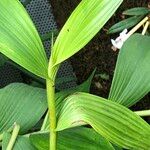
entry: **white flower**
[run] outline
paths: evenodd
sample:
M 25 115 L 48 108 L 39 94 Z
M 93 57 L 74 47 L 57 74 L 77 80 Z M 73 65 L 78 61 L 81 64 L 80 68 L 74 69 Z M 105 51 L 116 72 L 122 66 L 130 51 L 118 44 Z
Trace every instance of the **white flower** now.
M 125 29 L 120 33 L 119 38 L 118 36 L 115 40 L 111 39 L 111 42 L 115 48 L 120 49 L 121 49 L 121 48 L 123 44 L 127 39 L 128 38 L 127 33 L 128 32 L 127 29 Z

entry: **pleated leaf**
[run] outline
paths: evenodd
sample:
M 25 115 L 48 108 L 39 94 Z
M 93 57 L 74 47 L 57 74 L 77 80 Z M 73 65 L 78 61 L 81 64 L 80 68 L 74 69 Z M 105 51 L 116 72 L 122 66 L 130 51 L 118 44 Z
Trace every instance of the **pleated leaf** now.
M 142 119 L 133 112 L 128 109 L 125 107 L 115 102 L 109 101 L 100 97 L 84 93 L 75 93 L 74 95 L 70 96 L 64 100 L 64 104 L 61 110 L 61 112 L 58 119 L 57 126 L 57 131 L 60 131 L 69 128 L 82 125 L 89 124 L 100 134 L 111 142 L 120 146 L 124 148 L 130 149 L 143 150 L 148 150 L 150 147 L 150 126 Z
M 29 139 L 29 137 L 19 136 L 18 136 L 14 145 L 13 150 L 37 150 L 32 144 Z M 2 143 L 2 150 L 6 150 L 7 147 L 11 137 L 11 134 L 6 132 L 5 134 L 4 132 L 4 135 Z
M 47 78 L 47 73 L 48 63 L 46 55 L 41 41 L 36 29 L 35 28 L 29 16 L 26 11 L 22 5 L 19 1 L 20 0 L 1 0 L 0 3 L 0 52 L 7 56 L 9 58 L 29 71 L 43 78 Z
M 47 108 L 46 98 L 46 94 L 44 89 L 37 88 L 33 87 L 23 84 L 19 83 L 18 84 L 13 83 L 15 84 L 11 84 L 6 87 L 2 89 L 0 89 L 0 134 L 1 134 L 5 131 L 6 131 L 12 127 L 14 123 L 15 122 L 21 126 L 21 133 L 24 132 L 28 131 L 30 129 L 38 122 L 45 112 Z
M 85 92 L 89 93 L 90 92 L 90 88 L 92 80 L 94 76 L 96 70 L 94 70 L 87 80 L 81 84 L 77 86 L 76 87 L 61 91 L 57 93 L 56 93 L 55 97 L 56 101 L 55 99 L 56 103 L 56 107 L 57 111 L 56 110 L 57 115 L 57 117 L 59 113 L 62 106 L 61 104 L 64 99 L 68 96 L 76 92 Z M 50 126 L 49 122 L 49 118 L 46 116 L 45 115 L 46 119 L 46 122 L 45 127 L 41 130 L 43 131 L 45 131 L 49 130 L 49 124 Z
M 58 132 L 57 143 L 57 149 L 60 150 L 99 150 L 97 149 L 104 150 L 114 150 L 113 146 L 105 139 L 97 133 L 92 129 L 83 127 L 80 127 L 76 128 L 70 129 L 60 132 Z M 33 145 L 39 150 L 49 150 L 49 133 L 41 133 L 37 134 L 32 134 L 30 135 L 30 139 Z
M 52 63 L 50 67 L 54 66 L 62 62 L 76 53 L 88 43 L 103 26 L 114 13 L 119 6 L 123 0 L 117 0 L 113 1 L 107 0 L 82 0 L 80 4 L 78 6 L 74 11 L 64 26 L 57 38 L 53 48 L 52 57 Z
M 148 36 L 143 36 L 139 34 L 135 34 L 129 38 L 125 43 L 120 51 L 118 58 L 116 67 L 110 92 L 109 97 L 109 99 L 116 102 L 124 105 L 129 107 L 133 105 L 150 91 L 150 75 L 149 77 L 150 71 L 150 37 Z

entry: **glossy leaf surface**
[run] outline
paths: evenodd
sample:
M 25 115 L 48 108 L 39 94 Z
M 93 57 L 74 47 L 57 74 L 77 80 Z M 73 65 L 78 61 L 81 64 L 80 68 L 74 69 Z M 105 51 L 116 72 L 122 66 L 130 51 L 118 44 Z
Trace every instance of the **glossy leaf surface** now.
M 1 0 L 0 3 L 0 52 L 2 53 L 15 62 L 31 72 L 43 78 L 47 78 L 47 73 L 48 63 L 46 55 L 41 41 L 36 29 L 35 28 L 31 20 L 26 11 L 22 5 L 18 0 Z
M 76 53 L 88 43 L 103 26 L 114 13 L 119 6 L 123 0 L 117 0 L 113 1 L 107 0 L 82 0 L 81 2 L 71 15 L 70 17 L 64 26 L 57 38 L 53 48 L 51 64 L 50 68 L 59 64 Z
M 150 141 L 150 126 L 142 119 L 133 112 L 128 109 L 125 107 L 115 102 L 109 101 L 100 97 L 85 93 L 77 93 L 71 96 L 70 96 L 64 100 L 64 104 L 62 108 L 61 107 L 61 112 L 58 119 L 57 127 L 57 131 L 59 131 L 64 130 L 64 129 L 82 125 L 89 124 L 100 134 L 111 142 L 120 146 L 124 148 L 131 149 L 141 150 L 145 149 L 145 150 L 149 148 L 150 146 L 149 139 Z

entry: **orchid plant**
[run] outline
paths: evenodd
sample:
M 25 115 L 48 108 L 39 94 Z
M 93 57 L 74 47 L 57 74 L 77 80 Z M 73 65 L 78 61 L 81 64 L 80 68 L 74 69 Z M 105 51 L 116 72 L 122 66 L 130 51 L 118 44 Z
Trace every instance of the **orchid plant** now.
M 127 10 L 122 13 L 122 15 L 127 16 L 129 16 L 129 18 L 123 20 L 117 23 L 111 27 L 108 31 L 109 34 L 118 33 L 116 32 L 122 31 L 119 36 L 119 37 L 114 40 L 112 39 L 111 41 L 113 45 L 113 50 L 120 49 L 125 41 L 134 33 L 142 26 L 144 26 L 142 33 L 142 35 L 145 35 L 147 31 L 149 24 L 149 19 L 148 14 L 149 16 L 150 9 L 146 7 L 134 7 L 136 8 L 132 8 Z M 132 27 L 135 26 L 131 31 L 127 34 L 128 31 L 126 30 Z
M 24 149 L 29 150 L 57 150 L 73 150 L 80 149 L 85 150 L 90 149 L 94 150 L 98 149 L 103 150 L 113 150 L 120 148 L 143 150 L 148 150 L 150 147 L 150 126 L 139 115 L 145 115 L 147 111 L 134 112 L 127 108 L 131 106 L 141 99 L 144 95 L 148 93 L 150 89 L 150 75 L 149 77 L 150 53 L 149 48 L 150 46 L 149 37 L 138 34 L 133 35 L 125 41 L 120 51 L 109 96 L 107 100 L 101 97 L 86 93 L 89 89 L 90 77 L 87 81 L 73 89 L 62 91 L 58 93 L 55 92 L 55 80 L 60 64 L 84 47 L 95 35 L 103 26 L 114 13 L 123 0 L 83 0 L 77 7 L 71 15 L 59 34 L 55 42 L 52 37 L 51 52 L 51 58 L 48 60 L 42 43 L 37 31 L 25 9 L 18 0 L 0 0 L 0 52 L 27 70 L 40 77 L 46 80 L 46 90 L 21 83 L 17 83 L 11 84 L 0 90 L 0 139 L 3 150 L 20 150 Z M 41 120 L 44 115 L 44 120 L 38 131 L 32 130 L 36 123 Z M 89 125 L 93 128 L 88 128 L 84 125 Z M 48 107 L 48 111 L 46 115 L 44 114 Z

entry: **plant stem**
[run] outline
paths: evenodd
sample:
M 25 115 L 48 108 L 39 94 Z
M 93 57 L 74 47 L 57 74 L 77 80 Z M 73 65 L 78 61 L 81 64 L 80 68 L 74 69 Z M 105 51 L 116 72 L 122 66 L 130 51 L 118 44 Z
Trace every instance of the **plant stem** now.
M 6 150 L 12 150 L 12 149 L 14 145 L 20 129 L 20 126 L 18 124 L 14 123 L 14 128 L 12 134 L 12 135 L 9 142 L 7 147 Z
M 138 23 L 135 27 L 128 32 L 127 37 L 128 38 L 140 28 L 144 23 L 148 21 L 149 17 L 147 15 L 142 21 Z
M 46 83 L 47 89 L 47 93 L 48 105 L 49 113 L 50 129 L 50 139 L 49 144 L 50 144 L 49 146 L 50 150 L 56 150 L 56 130 L 55 132 L 56 124 L 56 117 L 55 102 L 55 86 L 53 82 L 51 80 L 47 79 Z
M 143 110 L 141 111 L 135 111 L 136 114 L 140 116 L 144 116 L 142 117 L 146 116 L 150 116 L 150 110 Z
M 142 34 L 143 35 L 145 35 L 150 23 L 149 21 L 147 21 L 143 29 Z

